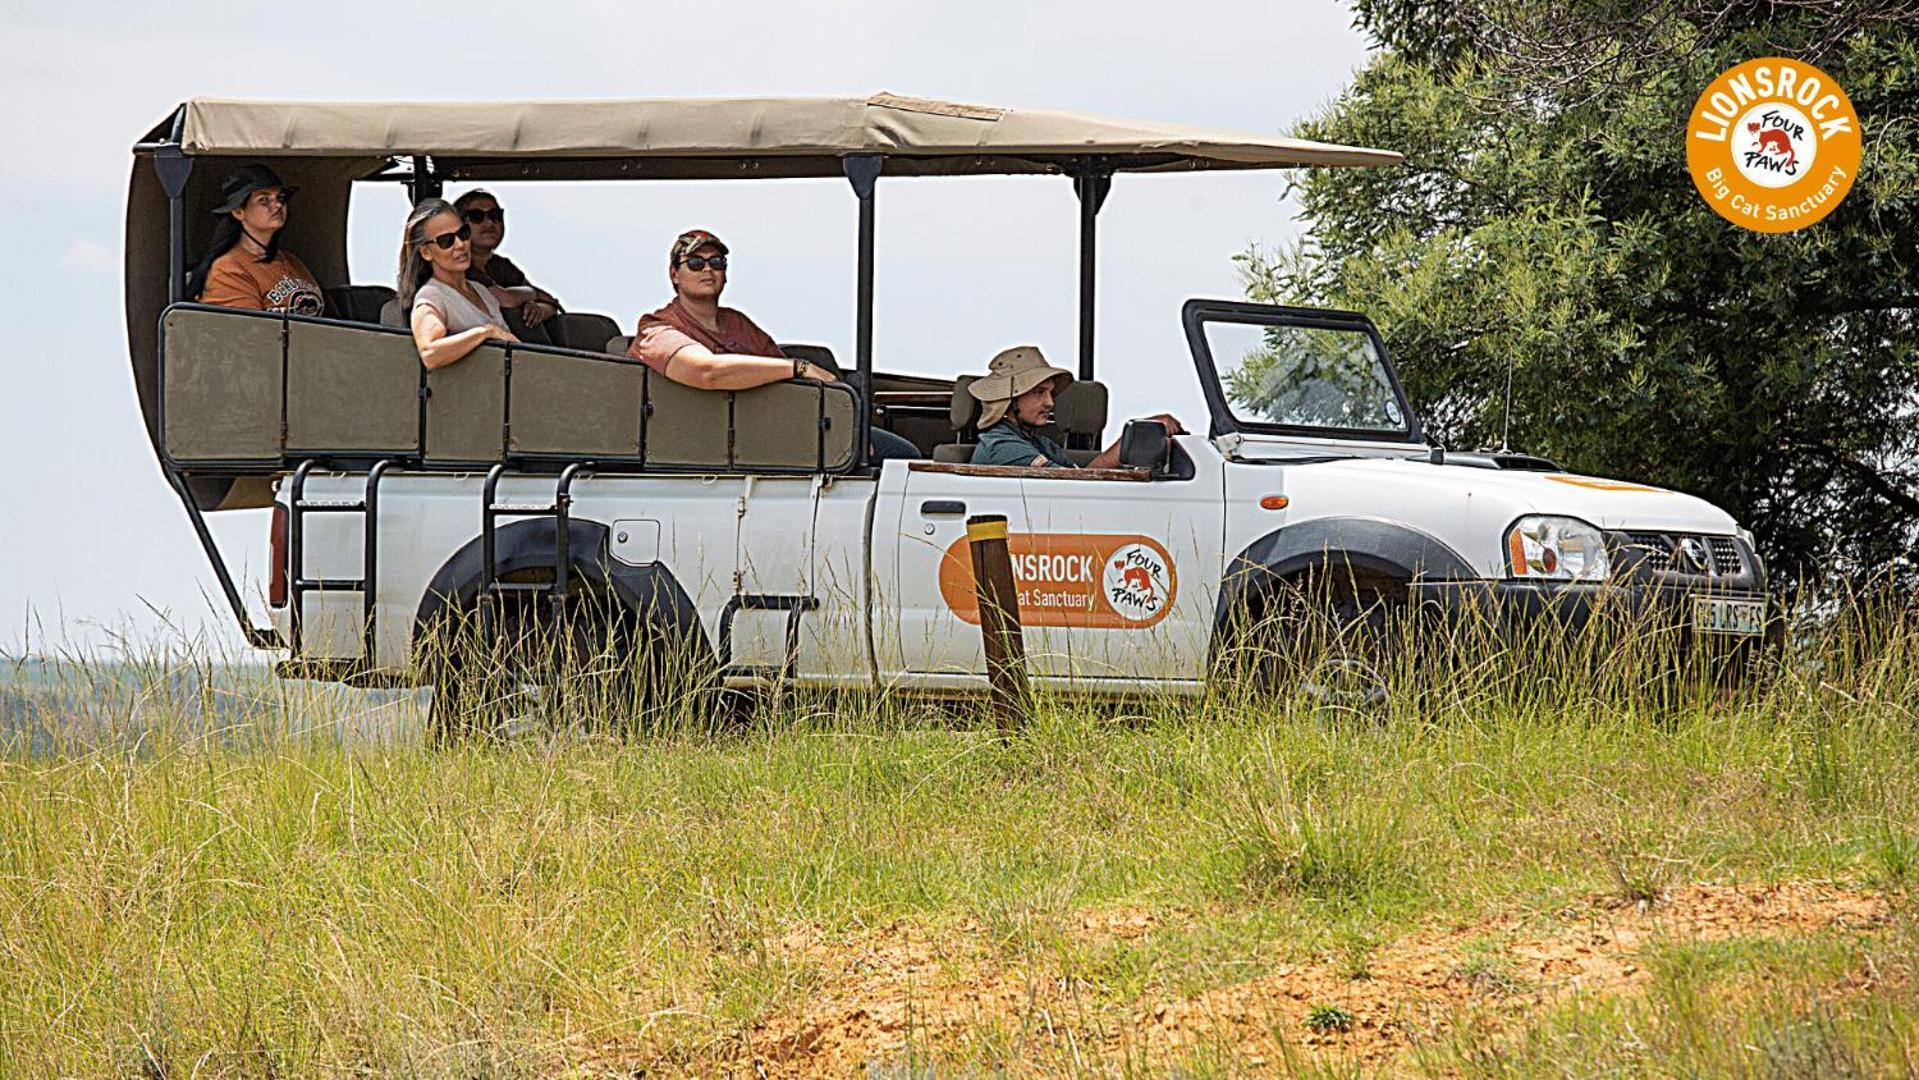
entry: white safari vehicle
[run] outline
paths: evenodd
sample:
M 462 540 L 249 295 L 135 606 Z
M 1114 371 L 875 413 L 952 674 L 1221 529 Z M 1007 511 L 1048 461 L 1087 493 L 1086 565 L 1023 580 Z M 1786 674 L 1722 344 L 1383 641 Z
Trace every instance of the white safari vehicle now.
M 884 95 L 863 99 L 436 104 L 185 103 L 135 148 L 127 221 L 126 305 L 133 367 L 153 444 L 252 643 L 287 653 L 282 673 L 376 685 L 432 681 L 439 671 L 421 645 L 440 622 L 495 604 L 525 614 L 562 606 L 599 613 L 639 651 L 679 646 L 729 685 L 792 683 L 967 694 L 987 687 L 964 525 L 970 514 L 1006 515 L 1034 682 L 1091 693 L 1199 692 L 1235 630 L 1292 583 L 1317 578 L 1330 598 L 1484 610 L 1576 628 L 1599 594 L 1622 595 L 1691 635 L 1735 643 L 1761 634 L 1765 569 L 1734 519 L 1697 497 L 1571 473 L 1526 455 L 1449 453 L 1428 446 L 1377 331 L 1362 314 L 1193 299 L 1179 313 L 1210 416 L 1208 432 L 1169 439 L 1156 423 L 1127 426 L 1121 468 L 1095 471 L 970 466 L 976 411 L 961 373 L 983 370 L 985 356 L 912 357 L 914 367 L 950 364 L 951 380 L 877 371 L 872 345 L 875 202 L 884 180 L 971 174 L 1057 174 L 1076 185 L 1081 234 L 1078 378 L 1059 399 L 1058 438 L 1084 461 L 1108 439 L 1107 388 L 1096 379 L 1093 309 L 1095 220 L 1115 173 L 1396 164 L 1394 152 L 1051 112 L 980 107 Z M 350 283 L 344 225 L 353 184 L 401 183 L 422 199 L 448 181 L 831 177 L 850 181 L 858 241 L 852 362 L 842 383 L 797 380 L 742 392 L 690 390 L 623 358 L 622 319 L 567 313 L 523 345 L 490 345 L 457 365 L 425 371 L 405 330 L 378 324 L 390 287 Z M 329 287 L 324 319 L 179 303 L 187 256 L 202 249 L 223 175 L 256 160 L 305 190 L 285 237 Z M 255 626 L 206 526 L 206 513 L 272 506 L 270 628 Z M 927 460 L 868 462 L 869 422 L 912 440 Z M 788 350 L 839 370 L 830 348 L 796 344 Z

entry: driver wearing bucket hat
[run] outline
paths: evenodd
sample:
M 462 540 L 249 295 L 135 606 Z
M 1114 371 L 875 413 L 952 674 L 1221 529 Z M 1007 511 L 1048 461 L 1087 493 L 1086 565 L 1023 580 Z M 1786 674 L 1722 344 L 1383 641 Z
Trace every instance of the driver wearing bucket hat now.
M 1003 350 L 990 361 L 987 375 L 969 384 L 967 392 L 980 401 L 979 439 L 970 461 L 975 465 L 1078 468 L 1062 447 L 1040 431 L 1053 421 L 1055 396 L 1074 380 L 1071 372 L 1049 365 L 1037 346 L 1017 346 Z M 1116 441 L 1088 463 L 1088 468 L 1112 468 L 1118 464 L 1120 444 Z M 1169 435 L 1184 434 L 1184 427 L 1168 413 L 1149 418 L 1165 424 Z

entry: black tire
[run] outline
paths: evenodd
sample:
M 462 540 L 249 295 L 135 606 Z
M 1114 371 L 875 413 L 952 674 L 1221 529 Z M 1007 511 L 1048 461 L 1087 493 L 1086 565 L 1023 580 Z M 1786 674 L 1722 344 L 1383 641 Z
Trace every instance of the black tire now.
M 489 610 L 467 609 L 437 626 L 430 667 L 433 695 L 429 713 L 429 735 L 442 745 L 472 738 L 507 736 L 534 722 L 547 731 L 571 730 L 619 734 L 642 726 L 663 682 L 650 634 L 642 633 L 637 616 L 608 593 L 578 592 L 556 610 L 541 594 L 510 594 Z
M 1402 621 L 1408 606 L 1405 583 L 1343 574 L 1323 574 L 1288 578 L 1249 603 L 1235 629 L 1228 676 L 1248 681 L 1258 692 L 1268 694 L 1300 693 L 1331 705 L 1369 707 L 1384 704 L 1390 693 L 1391 676 L 1404 640 Z

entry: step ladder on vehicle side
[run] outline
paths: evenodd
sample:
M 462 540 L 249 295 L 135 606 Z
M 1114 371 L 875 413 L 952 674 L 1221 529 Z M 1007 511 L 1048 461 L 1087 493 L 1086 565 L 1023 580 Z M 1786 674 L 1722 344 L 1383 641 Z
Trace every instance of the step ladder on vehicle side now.
M 560 627 L 571 587 L 570 556 L 570 515 L 572 485 L 581 477 L 590 475 L 596 464 L 590 460 L 568 464 L 559 475 L 551 502 L 531 504 L 498 502 L 498 486 L 508 467 L 505 463 L 496 464 L 487 472 L 482 491 L 482 564 L 478 600 L 479 629 L 484 634 L 493 627 L 506 596 L 530 593 L 537 601 L 543 596 L 553 627 Z M 501 519 L 544 519 L 554 522 L 552 581 L 517 582 L 500 580 L 497 559 L 498 526 Z
M 357 500 L 307 500 L 304 492 L 311 473 L 321 463 L 316 459 L 306 459 L 295 469 L 290 484 L 288 506 L 288 552 L 289 654 L 296 663 L 302 659 L 305 596 L 317 592 L 361 592 L 363 617 L 360 655 L 349 662 L 353 670 L 366 673 L 374 667 L 376 656 L 376 606 L 378 573 L 378 507 L 380 487 L 386 473 L 398 463 L 390 459 L 379 460 L 368 471 L 362 497 Z M 362 513 L 364 522 L 362 576 L 357 579 L 309 578 L 304 567 L 306 515 L 318 513 Z

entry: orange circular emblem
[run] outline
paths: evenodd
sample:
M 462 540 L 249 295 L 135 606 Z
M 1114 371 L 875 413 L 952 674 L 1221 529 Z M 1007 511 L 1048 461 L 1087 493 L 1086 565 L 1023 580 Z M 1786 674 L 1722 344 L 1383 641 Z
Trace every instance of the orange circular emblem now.
M 1688 168 L 1699 191 L 1715 211 L 1733 223 L 1761 232 L 1782 233 L 1809 227 L 1830 213 L 1852 188 L 1861 157 L 1862 139 L 1857 115 L 1845 93 L 1831 77 L 1816 67 L 1787 58 L 1769 57 L 1749 61 L 1724 72 L 1709 85 L 1693 107 L 1686 139 Z

